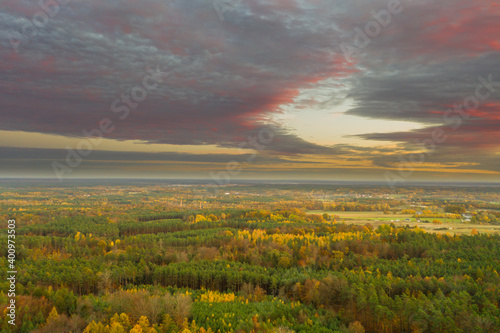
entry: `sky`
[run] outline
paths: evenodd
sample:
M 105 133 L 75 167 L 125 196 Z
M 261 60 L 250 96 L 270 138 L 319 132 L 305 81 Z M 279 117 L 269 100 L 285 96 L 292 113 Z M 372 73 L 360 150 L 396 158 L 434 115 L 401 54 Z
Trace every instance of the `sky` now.
M 0 178 L 166 178 L 210 179 L 221 185 L 237 179 L 358 180 L 384 181 L 393 185 L 411 180 L 500 182 L 500 5 L 499 1 L 429 0 L 247 0 L 243 1 L 215 0 L 1 0 L 0 19 Z

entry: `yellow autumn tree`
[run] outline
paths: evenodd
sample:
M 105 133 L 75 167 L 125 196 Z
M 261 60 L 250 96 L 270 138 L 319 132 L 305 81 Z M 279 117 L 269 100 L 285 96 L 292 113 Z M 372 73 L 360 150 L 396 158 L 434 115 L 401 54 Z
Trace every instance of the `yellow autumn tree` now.
M 49 315 L 46 322 L 48 323 L 52 321 L 57 319 L 59 316 L 58 312 L 57 311 L 56 307 L 53 307 L 50 313 L 49 314 Z
M 115 322 L 111 324 L 109 331 L 111 333 L 126 333 L 126 331 L 124 327 L 119 323 L 117 322 Z
M 111 326 L 112 328 L 113 326 L 113 324 L 118 324 L 126 331 L 128 331 L 131 327 L 131 322 L 127 314 L 123 313 L 122 312 L 119 316 L 116 312 L 110 320 Z
M 84 329 L 83 333 L 108 333 L 110 332 L 109 327 L 103 326 L 105 325 L 100 322 L 96 323 L 97 322 L 93 321 Z
M 154 328 L 150 327 L 150 324 L 148 318 L 145 316 L 141 316 L 134 329 L 138 324 L 141 329 L 141 332 L 146 333 L 157 333 L 157 332 Z
M 129 333 L 144 333 L 141 327 L 139 326 L 141 325 L 136 324 L 130 331 Z

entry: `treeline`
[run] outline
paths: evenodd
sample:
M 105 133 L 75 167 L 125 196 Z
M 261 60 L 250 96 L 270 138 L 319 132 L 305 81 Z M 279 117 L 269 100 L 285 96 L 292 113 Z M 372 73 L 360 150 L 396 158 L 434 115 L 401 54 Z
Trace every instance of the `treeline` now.
M 483 331 L 499 326 L 500 279 L 496 270 L 500 261 L 499 236 L 452 236 L 428 234 L 418 230 L 382 226 L 375 230 L 370 226 L 351 226 L 343 224 L 321 225 L 314 223 L 304 226 L 269 220 L 256 223 L 249 219 L 226 220 L 223 228 L 212 222 L 184 223 L 186 230 L 155 234 L 147 232 L 113 239 L 78 232 L 74 237 L 40 236 L 26 236 L 23 242 L 24 251 L 20 259 L 19 294 L 53 299 L 52 290 L 64 290 L 66 309 L 62 310 L 69 319 L 74 314 L 75 300 L 87 295 L 97 295 L 133 286 L 156 285 L 197 290 L 208 289 L 226 293 L 243 293 L 247 284 L 259 289 L 261 294 L 342 312 L 339 321 L 345 324 L 359 322 L 368 330 L 376 330 L 382 323 L 384 330 L 405 331 L 415 328 L 450 331 L 466 330 L 473 326 L 481 325 Z M 32 323 L 49 317 L 47 313 L 34 313 Z M 420 307 L 424 308 L 415 318 L 408 310 Z M 188 230 L 196 225 L 207 228 Z M 458 320 L 447 320 L 450 313 Z M 5 268 L 7 264 L 4 257 L 1 266 Z M 46 227 L 51 230 L 54 226 L 49 223 Z
M 306 209 L 311 210 L 343 211 L 352 211 L 369 212 L 391 210 L 394 208 L 399 207 L 405 204 L 404 202 L 397 200 L 387 200 L 386 202 L 380 203 L 362 203 L 357 201 L 347 202 L 334 202 L 320 201 L 309 203 L 305 205 Z M 378 201 L 377 199 L 372 201 Z

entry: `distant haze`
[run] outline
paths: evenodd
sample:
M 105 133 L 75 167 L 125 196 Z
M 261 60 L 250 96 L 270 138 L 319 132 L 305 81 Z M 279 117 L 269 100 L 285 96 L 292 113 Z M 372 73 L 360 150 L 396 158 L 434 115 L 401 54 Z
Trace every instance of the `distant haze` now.
M 500 5 L 493 1 L 426 1 L 255 0 L 251 1 L 152 0 L 142 1 L 70 1 L 57 7 L 43 7 L 39 1 L 3 0 L 0 13 L 0 178 L 114 178 L 207 179 L 213 182 L 233 182 L 238 180 L 317 181 L 349 180 L 405 183 L 414 181 L 465 182 L 500 182 Z M 85 135 L 103 136 L 87 140 Z

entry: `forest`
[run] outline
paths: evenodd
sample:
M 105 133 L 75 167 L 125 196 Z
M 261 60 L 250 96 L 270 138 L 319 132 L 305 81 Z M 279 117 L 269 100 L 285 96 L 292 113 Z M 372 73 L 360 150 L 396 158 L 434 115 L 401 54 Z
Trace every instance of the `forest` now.
M 155 183 L 113 184 L 4 184 L 0 185 L 1 229 L 0 332 L 82 332 L 87 333 L 194 332 L 500 332 L 500 188 L 491 186 L 445 187 L 403 187 L 392 189 L 383 186 L 266 184 L 234 184 L 216 192 L 208 184 L 167 184 Z M 13 263 L 8 250 L 9 220 L 15 220 L 16 312 L 15 326 L 9 323 L 9 265 Z

